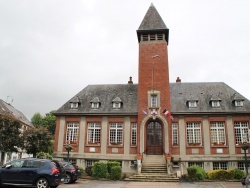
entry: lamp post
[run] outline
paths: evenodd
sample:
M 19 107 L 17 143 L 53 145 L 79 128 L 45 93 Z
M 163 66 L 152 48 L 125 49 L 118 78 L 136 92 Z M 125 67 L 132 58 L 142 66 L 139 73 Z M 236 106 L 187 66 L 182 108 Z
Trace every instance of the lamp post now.
M 248 175 L 248 165 L 247 158 L 247 154 L 246 150 L 250 149 L 249 148 L 249 147 L 248 143 L 244 143 L 241 147 L 243 151 L 244 149 L 244 159 L 245 165 L 246 175 Z
M 72 149 L 72 146 L 69 144 L 67 144 L 65 148 L 67 152 L 67 160 L 69 163 L 69 153 Z

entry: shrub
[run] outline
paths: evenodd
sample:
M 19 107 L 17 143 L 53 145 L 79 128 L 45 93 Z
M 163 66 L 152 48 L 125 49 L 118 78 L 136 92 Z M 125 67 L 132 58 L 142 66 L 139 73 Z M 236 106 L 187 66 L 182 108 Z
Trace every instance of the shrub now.
M 234 179 L 240 180 L 245 176 L 245 172 L 239 169 L 234 169 Z
M 111 174 L 111 168 L 114 166 L 120 166 L 120 163 L 116 161 L 108 161 L 107 164 L 107 169 L 109 174 Z
M 92 176 L 92 166 L 89 166 L 85 168 L 85 172 L 88 176 Z
M 113 180 L 120 180 L 121 178 L 121 173 L 122 171 L 120 166 L 115 166 L 111 167 L 110 179 L 111 178 Z
M 84 174 L 84 169 L 82 167 L 78 167 L 78 168 L 80 171 L 81 172 L 80 176 L 81 178 Z
M 209 172 L 208 175 L 208 179 L 213 180 L 229 180 L 231 175 L 230 173 L 232 172 L 226 170 L 218 169 L 219 170 L 214 170 Z M 233 179 L 232 177 L 231 179 Z
M 204 180 L 206 178 L 206 174 L 204 169 L 199 166 L 192 166 L 187 168 L 188 175 L 188 179 L 193 181 L 196 180 Z
M 52 159 L 52 155 L 51 155 L 48 153 L 42 152 L 38 152 L 36 157 L 39 158 L 43 158 Z
M 92 176 L 97 179 L 102 178 L 106 178 L 107 176 L 108 171 L 107 170 L 107 163 L 99 162 L 95 162 L 93 167 L 92 168 Z

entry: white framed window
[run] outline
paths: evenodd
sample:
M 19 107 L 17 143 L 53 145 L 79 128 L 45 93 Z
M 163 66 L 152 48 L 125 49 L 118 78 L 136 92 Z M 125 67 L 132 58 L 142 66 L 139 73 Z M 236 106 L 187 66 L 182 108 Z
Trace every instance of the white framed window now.
M 249 126 L 248 128 L 248 122 L 241 122 L 237 121 L 235 122 L 234 122 L 235 138 L 235 144 L 240 144 L 246 142 L 250 141 L 249 140 L 248 133 Z
M 172 123 L 172 145 L 178 145 L 178 123 Z
M 131 145 L 136 145 L 137 143 L 137 123 L 132 123 L 131 126 Z
M 78 139 L 79 123 L 75 122 L 70 122 L 68 123 L 67 124 L 66 139 L 66 143 L 71 144 L 77 143 Z
M 211 138 L 211 142 L 215 145 L 219 144 L 224 145 L 226 145 L 225 128 L 224 122 L 211 122 L 210 124 Z
M 158 107 L 158 96 L 156 94 L 152 94 L 150 98 L 150 107 Z
M 201 166 L 199 167 L 204 168 L 204 162 L 188 162 L 188 167 L 193 166 Z
M 193 144 L 197 145 L 201 145 L 201 124 L 198 122 L 190 122 L 186 124 L 187 128 L 186 126 L 187 141 L 188 145 L 192 145 Z
M 213 170 L 217 170 L 220 169 L 224 170 L 228 170 L 228 162 L 213 162 Z
M 88 135 L 87 139 L 88 143 L 100 143 L 101 131 L 101 125 L 102 124 L 98 123 L 90 122 L 92 123 L 88 123 Z
M 243 170 L 241 171 L 245 171 L 246 170 L 245 166 L 245 162 L 238 162 L 238 169 Z M 249 168 L 250 166 L 250 162 L 249 161 L 247 165 L 248 165 Z
M 121 123 L 110 123 L 109 134 L 109 142 L 112 146 L 112 144 L 118 145 L 121 145 L 123 141 L 123 124 Z
M 220 101 L 212 101 L 212 107 L 220 107 Z
M 98 162 L 98 160 L 86 160 L 85 163 L 86 167 L 93 166 L 95 162 Z
M 242 107 L 243 105 L 243 101 L 241 100 L 235 100 L 234 103 L 235 101 L 235 106 L 238 107 Z
M 77 109 L 78 107 L 78 103 L 70 103 L 71 105 L 71 109 Z
M 116 109 L 120 109 L 121 107 L 121 103 L 119 102 L 113 102 L 113 108 Z
M 92 102 L 91 104 L 91 108 L 94 109 L 98 109 L 99 107 L 99 102 Z
M 188 101 L 188 104 L 189 108 L 196 108 L 197 106 L 197 101 Z

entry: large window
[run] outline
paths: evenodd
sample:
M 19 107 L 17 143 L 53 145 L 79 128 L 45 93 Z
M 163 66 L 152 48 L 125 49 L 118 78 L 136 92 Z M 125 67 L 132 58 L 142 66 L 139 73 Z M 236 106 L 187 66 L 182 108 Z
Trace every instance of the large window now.
M 246 142 L 248 142 L 248 122 L 234 122 L 235 138 L 235 142 L 236 144 L 240 144 Z
M 88 139 L 87 137 L 88 143 L 100 143 L 101 130 L 101 126 L 100 123 L 94 123 L 90 122 L 92 123 L 88 123 Z
M 131 145 L 136 145 L 137 143 L 137 123 L 132 123 L 131 126 Z
M 225 145 L 226 143 L 225 133 L 225 129 L 224 122 L 212 122 L 210 123 L 211 137 L 211 143 L 214 145 L 220 144 L 221 145 Z
M 172 123 L 172 145 L 178 145 L 178 123 Z
M 201 124 L 198 122 L 194 122 L 190 123 L 187 123 L 187 127 L 186 131 L 187 135 L 187 139 L 188 145 L 201 145 Z
M 122 123 L 110 123 L 109 141 L 111 145 L 112 144 L 121 145 L 123 141 L 123 127 Z
M 70 144 L 73 143 L 73 144 L 78 142 L 78 135 L 79 127 L 79 123 L 73 122 L 69 122 L 68 124 L 67 122 L 67 126 L 66 139 L 66 143 Z
M 213 162 L 213 170 L 219 170 L 217 169 L 227 170 L 228 168 L 228 162 Z

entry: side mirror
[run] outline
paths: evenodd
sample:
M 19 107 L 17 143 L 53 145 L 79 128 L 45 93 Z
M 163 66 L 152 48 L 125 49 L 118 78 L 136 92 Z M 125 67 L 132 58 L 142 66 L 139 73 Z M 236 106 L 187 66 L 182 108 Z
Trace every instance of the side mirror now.
M 10 164 L 6 164 L 5 167 L 7 169 L 9 169 L 13 166 Z

